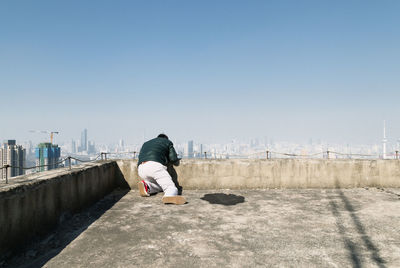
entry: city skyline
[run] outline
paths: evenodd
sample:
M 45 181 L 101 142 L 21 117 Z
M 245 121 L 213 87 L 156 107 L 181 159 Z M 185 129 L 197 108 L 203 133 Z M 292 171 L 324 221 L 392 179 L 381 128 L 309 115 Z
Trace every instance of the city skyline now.
M 266 137 L 255 137 L 243 140 L 234 139 L 224 143 L 216 143 L 208 144 L 201 141 L 196 141 L 190 140 L 183 142 L 178 142 L 174 141 L 178 152 L 181 156 L 190 158 L 195 157 L 200 158 L 205 156 L 203 152 L 207 151 L 209 156 L 239 156 L 254 155 L 254 153 L 265 153 L 266 149 L 272 152 L 283 153 L 296 154 L 305 156 L 311 154 L 329 151 L 349 156 L 354 153 L 359 154 L 367 154 L 374 157 L 383 158 L 387 158 L 388 153 L 390 157 L 397 157 L 398 151 L 400 151 L 400 139 L 387 139 L 386 130 L 386 121 L 383 122 L 381 145 L 378 141 L 372 144 L 346 144 L 330 143 L 319 139 L 315 140 L 311 139 L 306 142 L 298 143 L 287 141 L 276 140 Z M 65 155 L 78 155 L 91 158 L 97 156 L 99 152 L 117 153 L 124 152 L 138 152 L 141 146 L 141 142 L 137 142 L 133 144 L 126 144 L 123 139 L 106 144 L 98 144 L 97 147 L 95 142 L 88 140 L 88 131 L 85 127 L 81 133 L 81 140 L 72 138 L 69 142 L 56 143 L 62 147 L 64 157 Z M 31 160 L 32 151 L 34 142 L 30 141 L 19 142 L 27 149 L 27 155 Z M 48 134 L 51 132 L 43 131 L 34 131 L 37 133 Z
M 314 141 L 311 139 L 306 143 L 301 144 L 297 143 L 280 141 L 275 142 L 267 137 L 259 138 L 254 138 L 244 141 L 236 140 L 232 140 L 228 143 L 222 144 L 207 144 L 190 140 L 183 143 L 176 143 L 175 147 L 180 158 L 213 158 L 217 159 L 234 158 L 304 158 L 329 158 L 333 159 L 338 158 L 347 158 L 398 159 L 400 155 L 400 139 L 396 139 L 396 143 L 388 143 L 386 132 L 386 121 L 383 121 L 382 136 L 382 147 L 376 143 L 371 145 L 330 144 L 320 140 Z M 97 149 L 94 142 L 88 140 L 88 129 L 85 128 L 81 133 L 81 139 L 77 141 L 71 138 L 71 143 L 61 143 L 61 147 L 56 144 L 47 142 L 38 144 L 35 149 L 35 154 L 33 154 L 33 142 L 30 140 L 23 143 L 24 147 L 16 142 L 16 140 L 5 140 L 3 146 L 8 149 L 2 153 L 3 164 L 10 162 L 15 166 L 16 158 L 11 159 L 10 152 L 16 150 L 20 163 L 23 167 L 44 166 L 37 169 L 37 171 L 43 171 L 48 169 L 57 168 L 61 156 L 65 159 L 71 156 L 77 156 L 82 159 L 74 159 L 72 164 L 77 164 L 79 161 L 98 160 L 100 151 L 102 154 L 106 152 L 117 158 L 135 158 L 138 154 L 140 150 L 141 144 L 137 143 L 134 145 L 125 143 L 124 139 L 119 139 L 117 143 L 105 145 L 101 143 Z M 51 141 L 54 141 L 53 133 L 59 134 L 59 132 L 39 131 L 29 131 L 32 133 L 51 134 Z M 10 171 L 9 177 L 21 175 Z M 64 162 L 61 166 L 68 165 Z M 35 164 L 31 164 L 34 158 Z M 22 171 L 22 168 L 17 172 Z
M 203 143 L 211 143 L 220 144 L 229 143 L 233 141 L 238 142 L 251 143 L 253 139 L 257 139 L 281 142 L 286 142 L 302 144 L 307 144 L 313 141 L 319 143 L 323 143 L 330 144 L 328 143 L 347 145 L 351 144 L 356 145 L 372 145 L 381 143 L 383 138 L 389 144 L 398 144 L 400 141 L 400 137 L 392 136 L 390 125 L 388 126 L 385 119 L 380 133 L 384 132 L 383 136 L 378 137 L 374 140 L 370 142 L 338 142 L 326 140 L 326 139 L 311 137 L 301 140 L 286 140 L 281 138 L 277 138 L 265 135 L 263 136 L 235 137 L 231 138 L 226 137 L 225 140 L 218 141 L 214 140 L 208 141 L 204 139 L 197 139 L 198 142 Z M 94 139 L 91 137 L 96 135 L 92 133 L 89 141 L 88 136 L 88 129 L 84 128 L 80 133 L 80 140 L 77 136 L 73 137 L 63 137 L 61 134 L 61 139 L 59 139 L 59 135 L 54 136 L 54 144 L 62 144 L 60 145 L 70 144 L 75 149 L 71 149 L 71 152 L 75 153 L 76 152 L 93 151 L 93 147 L 97 143 L 104 145 L 107 144 L 119 144 L 120 147 L 124 147 L 125 139 L 120 137 L 118 140 L 100 141 Z M 30 135 L 18 140 L 21 143 L 37 143 L 49 142 L 49 131 L 29 131 Z M 155 132 L 155 136 L 146 136 L 144 132 L 142 137 L 138 139 L 127 139 L 129 145 L 139 145 L 161 133 L 166 133 L 164 132 Z M 183 143 L 194 139 L 191 136 L 186 139 L 177 139 L 172 136 L 171 140 L 177 143 Z M 0 140 L 16 139 L 13 137 L 0 137 Z M 58 132 L 56 133 L 60 134 L 62 133 Z M 267 145 L 269 142 L 265 142 Z
M 334 2 L 306 1 L 204 1 L 198 2 L 176 1 L 135 2 L 117 1 L 110 2 L 72 1 L 55 3 L 51 1 L 1 1 L 0 6 L 0 90 L 3 101 L 0 110 L 2 115 L 1 139 L 33 140 L 42 138 L 28 132 L 37 128 L 38 122 L 44 122 L 45 130 L 61 132 L 54 139 L 65 142 L 80 135 L 82 129 L 87 128 L 96 144 L 104 144 L 122 139 L 129 143 L 141 142 L 165 131 L 174 141 L 183 142 L 191 139 L 205 143 L 222 143 L 230 140 L 265 136 L 276 140 L 302 142 L 312 139 L 321 139 L 330 143 L 371 144 L 380 142 L 382 121 L 387 120 L 388 141 L 395 142 L 400 135 L 398 116 L 400 93 L 400 53 L 400 18 L 398 14 L 400 3 L 392 1 Z

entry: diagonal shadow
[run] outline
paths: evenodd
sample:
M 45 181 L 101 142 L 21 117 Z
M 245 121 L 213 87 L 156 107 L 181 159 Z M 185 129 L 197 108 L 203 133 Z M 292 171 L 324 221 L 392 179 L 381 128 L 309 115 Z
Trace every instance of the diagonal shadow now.
M 29 243 L 23 246 L 17 251 L 12 253 L 12 255 L 6 260 L 0 260 L 0 267 L 2 267 L 2 263 L 7 267 L 42 267 L 50 260 L 57 255 L 83 232 L 94 222 L 98 219 L 108 210 L 112 207 L 125 195 L 129 192 L 129 189 L 122 189 L 120 190 L 116 190 L 106 196 L 95 204 L 79 213 L 72 215 L 68 215 L 64 214 L 60 219 L 60 223 L 54 230 L 44 237 L 38 237 Z
M 245 200 L 246 199 L 242 196 L 233 194 L 227 194 L 229 195 L 222 193 L 216 193 L 212 194 L 206 194 L 200 199 L 207 201 L 212 204 L 219 204 L 227 206 L 230 206 L 235 205 L 239 203 L 243 203 Z
M 361 221 L 355 212 L 355 210 L 353 206 L 346 196 L 344 195 L 343 191 L 339 190 L 340 197 L 345 206 L 346 209 L 349 213 L 358 232 L 360 234 L 363 241 L 365 245 L 369 251 L 371 255 L 371 259 L 375 262 L 378 267 L 385 267 L 384 265 L 385 261 L 383 259 L 380 255 L 380 251 L 379 250 L 375 245 L 367 233 L 365 228 Z
M 361 262 L 362 264 L 360 257 L 361 255 L 359 249 L 355 243 L 346 235 L 346 229 L 344 225 L 342 224 L 343 220 L 343 219 L 340 212 L 339 211 L 338 206 L 336 202 L 334 202 L 332 198 L 328 196 L 330 200 L 330 204 L 332 213 L 334 215 L 336 219 L 336 224 L 338 228 L 340 235 L 341 235 L 349 254 L 349 258 L 352 260 L 353 266 L 354 267 L 358 267 L 356 268 L 362 267 Z
M 355 212 L 356 211 L 351 203 L 344 193 L 340 188 L 338 181 L 336 181 L 336 187 L 340 198 L 345 208 L 349 214 L 355 227 L 357 231 L 360 235 L 364 244 L 368 250 L 370 254 L 372 259 L 378 267 L 384 267 L 385 260 L 380 256 L 380 252 L 371 239 L 367 233 L 365 228 L 361 221 Z M 361 264 L 360 252 L 356 245 L 351 239 L 346 236 L 346 229 L 342 223 L 343 219 L 338 207 L 337 203 L 333 199 L 333 198 L 328 196 L 332 210 L 332 214 L 336 217 L 336 221 L 339 231 L 343 238 L 345 242 L 346 247 L 349 251 L 350 257 L 352 259 L 354 267 L 362 267 Z

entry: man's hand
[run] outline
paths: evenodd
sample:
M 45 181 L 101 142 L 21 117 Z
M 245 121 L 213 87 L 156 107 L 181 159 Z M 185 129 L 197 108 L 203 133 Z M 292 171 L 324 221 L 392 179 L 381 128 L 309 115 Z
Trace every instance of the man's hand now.
M 171 165 L 175 166 L 179 166 L 180 164 L 180 162 L 181 158 L 178 158 L 178 160 L 174 162 L 168 163 Z

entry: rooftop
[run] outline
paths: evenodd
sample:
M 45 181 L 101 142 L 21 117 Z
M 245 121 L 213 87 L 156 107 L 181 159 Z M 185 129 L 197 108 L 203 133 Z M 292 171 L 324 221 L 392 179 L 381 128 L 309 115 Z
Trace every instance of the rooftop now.
M 335 267 L 376 267 L 400 267 L 400 189 L 357 188 L 355 189 L 295 189 L 229 190 L 183 190 L 189 202 L 183 206 L 163 205 L 160 194 L 146 198 L 139 197 L 136 190 L 129 191 L 117 189 L 87 209 L 77 214 L 63 216 L 61 224 L 52 233 L 30 245 L 17 255 L 0 264 L 6 266 L 26 267 L 43 265 L 49 267 L 159 267 L 163 265 L 167 267 L 261 267 L 270 266 Z

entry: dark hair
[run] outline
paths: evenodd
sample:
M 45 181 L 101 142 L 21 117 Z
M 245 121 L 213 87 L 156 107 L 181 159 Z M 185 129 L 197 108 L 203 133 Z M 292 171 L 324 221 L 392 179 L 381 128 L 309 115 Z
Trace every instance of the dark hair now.
M 162 133 L 163 134 L 159 134 L 158 137 L 159 138 L 164 138 L 168 139 L 168 136 Z

